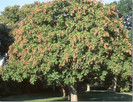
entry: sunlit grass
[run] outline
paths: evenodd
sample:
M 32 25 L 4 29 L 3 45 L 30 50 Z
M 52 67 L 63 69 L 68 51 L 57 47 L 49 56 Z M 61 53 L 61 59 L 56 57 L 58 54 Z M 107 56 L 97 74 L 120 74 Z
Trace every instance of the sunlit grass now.
M 63 97 L 53 97 L 51 98 L 43 99 L 39 99 L 35 100 L 37 99 L 33 100 L 30 100 L 31 101 L 56 101 L 61 100 L 65 100 L 65 98 Z M 25 100 L 25 101 L 29 101 L 29 100 Z

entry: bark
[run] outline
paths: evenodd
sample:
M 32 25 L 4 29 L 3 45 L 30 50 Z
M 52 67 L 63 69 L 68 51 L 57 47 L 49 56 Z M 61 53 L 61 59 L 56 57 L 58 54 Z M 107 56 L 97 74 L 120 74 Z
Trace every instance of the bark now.
M 63 86 L 61 86 L 62 92 L 62 96 L 65 97 L 66 95 L 65 87 Z
M 70 91 L 70 85 L 68 85 L 68 101 L 70 101 L 71 97 L 71 91 L 70 93 L 71 89 Z
M 77 102 L 78 101 L 77 90 L 76 85 L 70 85 L 71 93 L 71 101 L 73 102 Z
M 112 82 L 112 91 L 115 92 L 116 92 L 117 82 L 117 78 L 115 76 Z
M 87 84 L 87 90 L 85 91 L 89 92 L 90 90 L 90 86 L 91 85 Z
M 71 97 L 69 93 L 68 97 L 68 101 L 70 101 Z

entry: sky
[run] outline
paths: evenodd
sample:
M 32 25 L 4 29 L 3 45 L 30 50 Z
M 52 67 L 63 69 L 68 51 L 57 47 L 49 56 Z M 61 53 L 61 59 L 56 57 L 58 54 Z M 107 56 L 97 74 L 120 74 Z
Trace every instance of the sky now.
M 17 5 L 23 6 L 25 4 L 30 4 L 36 2 L 34 1 L 38 1 L 43 2 L 41 1 L 46 2 L 51 1 L 49 0 L 0 0 L 0 12 L 5 10 L 3 9 L 8 6 L 12 6 Z M 103 0 L 104 5 L 106 3 L 110 3 L 114 1 L 120 1 L 118 0 Z

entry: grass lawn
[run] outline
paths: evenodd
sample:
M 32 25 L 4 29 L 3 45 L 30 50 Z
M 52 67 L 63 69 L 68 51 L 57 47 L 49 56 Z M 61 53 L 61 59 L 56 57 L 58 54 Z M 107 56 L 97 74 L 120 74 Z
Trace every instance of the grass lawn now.
M 102 92 L 87 92 L 83 94 L 80 93 L 79 96 L 79 101 L 131 101 L 132 102 L 132 94 L 130 93 L 116 93 Z
M 78 100 L 81 101 L 128 101 L 132 102 L 132 94 L 130 93 L 117 93 L 101 92 L 85 92 L 83 93 L 79 93 L 78 96 Z M 67 97 L 64 98 L 59 96 L 60 95 L 54 94 L 50 94 L 50 93 L 48 94 L 29 94 L 19 95 L 4 97 L 2 98 L 1 96 L 0 101 L 67 101 Z

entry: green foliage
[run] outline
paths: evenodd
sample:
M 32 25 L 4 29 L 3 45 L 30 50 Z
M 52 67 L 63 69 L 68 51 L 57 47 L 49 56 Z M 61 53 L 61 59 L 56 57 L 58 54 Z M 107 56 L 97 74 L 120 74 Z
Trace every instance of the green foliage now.
M 2 70 L 2 76 L 4 80 L 10 78 L 14 80 L 21 81 L 26 78 L 29 78 L 32 85 L 38 77 L 42 77 L 44 76 L 49 80 L 56 83 L 70 84 L 74 84 L 74 83 L 84 79 L 88 75 L 93 73 L 96 77 L 100 77 L 103 81 L 106 75 L 110 70 L 115 75 L 124 73 L 127 77 L 131 77 L 131 45 L 128 41 L 128 30 L 124 29 L 122 23 L 122 19 L 117 18 L 115 10 L 115 5 L 105 6 L 100 2 L 85 0 L 63 0 L 61 1 L 52 1 L 48 3 L 35 3 L 35 10 L 23 20 L 19 23 L 19 27 L 13 31 L 15 38 L 15 42 L 10 46 L 9 51 L 9 60 L 10 64 Z M 5 76 L 9 76 L 6 79 Z M 20 78 L 20 80 L 17 79 Z
M 8 48 L 11 43 L 13 43 L 13 39 L 12 32 L 13 29 L 18 26 L 18 23 L 26 17 L 34 7 L 34 4 L 27 4 L 29 5 L 25 5 L 20 8 L 20 6 L 18 5 L 13 6 L 9 7 L 6 7 L 2 13 L 1 12 L 0 19 L 0 42 L 2 42 L 2 45 L 0 47 L 0 53 L 5 54 L 3 53 L 8 52 Z
M 18 23 L 26 17 L 34 7 L 34 5 L 32 4 L 28 4 L 26 5 L 25 5 L 20 8 L 20 6 L 19 5 L 9 6 L 11 7 L 6 7 L 3 12 L 1 12 L 0 18 L 0 22 L 5 23 L 3 24 L 8 24 L 8 27 L 9 25 L 12 29 L 13 28 L 17 27 Z
M 16 23 L 18 22 L 19 18 L 19 12 L 18 14 L 19 9 L 19 5 L 17 5 L 10 7 L 6 7 L 2 13 L 1 13 L 0 17 L 0 21 L 6 24 L 12 25 L 12 26 Z
M 110 5 L 115 4 L 116 4 L 116 9 L 119 11 L 120 15 L 125 16 L 129 14 L 130 13 L 132 13 L 132 6 L 133 8 L 132 4 L 132 0 L 119 0 L 118 2 L 114 1 L 115 2 L 110 3 Z
M 122 14 L 124 16 L 130 13 L 132 13 L 132 6 L 133 8 L 132 4 L 132 0 L 120 0 L 117 5 L 117 9 L 119 10 L 120 14 Z
M 118 11 L 119 18 L 123 17 L 122 18 L 123 20 L 123 24 L 125 28 L 129 29 L 128 34 L 130 38 L 128 39 L 131 47 L 132 39 L 132 33 L 131 35 L 132 27 L 132 0 L 121 0 L 118 2 L 114 2 L 109 5 L 114 4 L 116 4 L 116 8 Z M 119 63 L 119 65 L 120 66 L 114 66 L 117 67 L 121 66 L 119 67 L 124 70 L 122 72 L 121 74 L 121 77 L 118 77 L 118 80 L 121 82 L 118 82 L 118 86 L 122 88 L 119 89 L 122 91 L 126 91 L 130 89 L 129 86 L 130 83 L 131 85 L 131 79 L 132 79 L 130 75 L 130 77 L 128 76 L 130 72 L 131 75 L 131 56 L 127 56 L 127 57 L 124 61 L 124 56 L 122 55 L 118 57 L 120 58 L 118 59 L 120 59 L 118 63 Z M 123 50 L 124 47 L 121 46 Z M 113 64 L 112 62 L 109 64 Z M 122 42 L 124 43 L 125 42 L 121 41 Z M 122 51 L 127 51 L 125 50 L 124 50 Z M 116 53 L 115 57 L 117 55 Z

